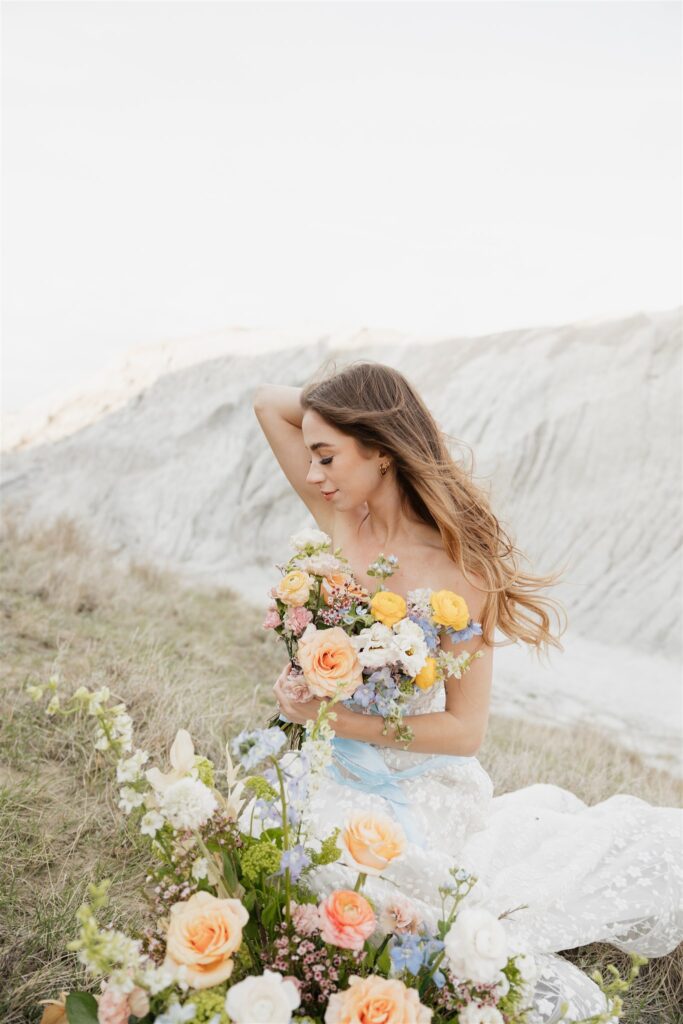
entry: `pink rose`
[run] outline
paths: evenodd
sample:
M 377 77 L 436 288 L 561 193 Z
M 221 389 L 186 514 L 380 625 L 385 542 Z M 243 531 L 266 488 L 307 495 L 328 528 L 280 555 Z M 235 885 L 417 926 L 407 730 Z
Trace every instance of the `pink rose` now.
M 289 607 L 286 612 L 284 618 L 284 627 L 298 637 L 303 633 L 308 623 L 312 621 L 313 615 L 309 609 L 302 606 Z
M 291 671 L 282 685 L 282 692 L 290 699 L 296 702 L 305 702 L 312 699 L 314 695 L 302 673 L 295 673 Z
M 277 610 L 278 609 L 269 609 L 264 620 L 262 625 L 264 629 L 269 629 L 274 628 L 282 624 L 282 621 Z

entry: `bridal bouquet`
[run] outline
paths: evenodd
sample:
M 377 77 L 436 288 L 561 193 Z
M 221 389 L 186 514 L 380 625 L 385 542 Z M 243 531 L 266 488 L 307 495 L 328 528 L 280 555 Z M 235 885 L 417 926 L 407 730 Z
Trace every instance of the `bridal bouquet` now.
M 196 753 L 189 733 L 180 728 L 170 749 L 170 769 L 145 768 L 149 754 L 132 746 L 132 722 L 124 704 L 110 705 L 110 691 L 80 688 L 62 705 L 54 682 L 29 688 L 35 700 L 49 693 L 48 714 L 78 714 L 95 720 L 95 747 L 111 760 L 120 789 L 119 807 L 139 841 L 146 843 L 149 862 L 145 891 L 150 919 L 139 934 L 129 935 L 100 922 L 108 907 L 110 879 L 89 887 L 89 901 L 78 910 L 79 934 L 69 945 L 100 991 L 72 991 L 44 1001 L 42 1024 L 182 1024 L 356 1024 L 374 1021 L 397 1024 L 526 1024 L 537 971 L 530 954 L 509 950 L 501 921 L 465 899 L 477 879 L 454 867 L 441 888 L 442 914 L 435 931 L 425 924 L 417 907 L 398 892 L 379 907 L 361 891 L 368 875 L 379 876 L 404 854 L 406 840 L 398 823 L 383 814 L 356 813 L 325 839 L 309 834 L 306 809 L 331 757 L 328 703 L 322 705 L 317 720 L 309 724 L 300 750 L 282 751 L 287 739 L 278 728 L 243 732 L 226 747 L 223 769 Z M 358 875 L 355 888 L 316 892 L 310 882 L 315 868 L 340 858 Z M 620 980 L 601 986 L 608 997 L 609 1011 L 591 1018 L 591 1024 L 616 1020 L 625 983 Z
M 286 684 L 293 698 L 302 702 L 314 696 L 353 703 L 367 712 L 384 717 L 384 735 L 391 724 L 395 737 L 407 746 L 413 738 L 412 729 L 403 722 L 407 704 L 417 688 L 426 690 L 449 675 L 459 678 L 483 652 L 454 654 L 440 650 L 441 635 L 446 634 L 456 643 L 482 633 L 481 625 L 471 620 L 465 599 L 452 591 L 421 588 L 409 592 L 406 599 L 386 588 L 383 582 L 399 568 L 396 555 L 380 556 L 366 571 L 380 581 L 371 594 L 355 578 L 339 548 L 331 552 L 331 538 L 320 530 L 306 529 L 290 537 L 295 553 L 280 567 L 282 578 L 270 591 L 272 602 L 262 626 L 282 636 L 293 667 Z M 296 746 L 300 742 L 303 727 L 289 723 L 283 726 Z M 279 724 L 277 715 L 270 724 Z

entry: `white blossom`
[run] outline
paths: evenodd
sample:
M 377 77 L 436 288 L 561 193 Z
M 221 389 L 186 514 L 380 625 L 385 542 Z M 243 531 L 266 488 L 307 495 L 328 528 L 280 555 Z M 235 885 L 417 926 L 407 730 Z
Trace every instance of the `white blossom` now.
M 300 531 L 290 536 L 290 543 L 296 550 L 304 550 L 308 547 L 316 548 L 329 546 L 331 543 L 331 537 L 322 531 L 312 528 L 305 528 Z
M 300 996 L 297 986 L 291 981 L 285 980 L 281 974 L 266 969 L 261 976 L 250 976 L 228 989 L 225 1001 L 225 1010 L 234 1024 L 252 1024 L 255 1020 L 262 1024 L 290 1024 L 292 1011 L 300 1005 Z
M 508 950 L 507 937 L 502 924 L 495 916 L 482 907 L 465 908 L 461 910 L 445 937 L 445 954 L 455 978 L 471 981 L 475 983 L 488 984 L 495 981 L 508 959 Z
M 393 629 L 394 637 L 394 646 L 400 653 L 398 659 L 401 665 L 409 675 L 414 676 L 424 667 L 429 652 L 422 627 L 410 619 L 404 618 L 394 625 Z
M 127 786 L 123 786 L 120 792 L 120 798 L 118 802 L 118 807 L 123 810 L 125 814 L 129 814 L 134 808 L 140 806 L 144 801 L 144 794 Z
M 164 818 L 158 811 L 152 810 L 148 810 L 142 818 L 140 822 L 140 833 L 154 837 L 164 824 Z
M 149 759 L 149 755 L 146 751 L 138 749 L 128 758 L 119 760 L 116 769 L 117 782 L 133 782 L 142 777 L 141 766 Z
M 175 829 L 196 829 L 205 823 L 217 809 L 217 801 L 211 790 L 201 781 L 190 778 L 184 778 L 168 787 L 159 797 L 161 812 Z

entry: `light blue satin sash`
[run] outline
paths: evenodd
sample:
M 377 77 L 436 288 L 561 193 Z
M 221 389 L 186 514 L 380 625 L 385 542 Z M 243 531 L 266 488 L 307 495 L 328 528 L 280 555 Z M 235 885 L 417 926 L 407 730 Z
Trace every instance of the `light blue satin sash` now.
M 369 743 L 335 736 L 332 740 L 334 760 L 328 767 L 328 774 L 339 783 L 380 796 L 388 801 L 397 819 L 403 827 L 409 841 L 424 847 L 425 842 L 410 810 L 410 799 L 399 784 L 400 780 L 415 778 L 446 763 L 461 763 L 473 761 L 474 756 L 446 755 L 433 755 L 416 765 L 402 770 L 391 770 L 378 749 Z M 338 764 L 351 774 L 350 778 L 340 772 Z

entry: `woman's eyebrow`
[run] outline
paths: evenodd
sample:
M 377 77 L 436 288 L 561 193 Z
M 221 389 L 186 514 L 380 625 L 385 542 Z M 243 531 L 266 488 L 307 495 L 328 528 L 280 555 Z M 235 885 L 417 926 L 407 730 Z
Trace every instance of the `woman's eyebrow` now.
M 331 444 L 324 442 L 316 442 L 310 446 L 310 451 L 315 451 L 321 448 L 334 448 L 335 446 Z

